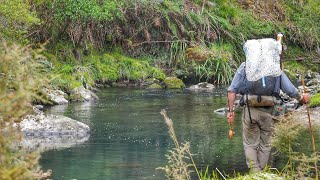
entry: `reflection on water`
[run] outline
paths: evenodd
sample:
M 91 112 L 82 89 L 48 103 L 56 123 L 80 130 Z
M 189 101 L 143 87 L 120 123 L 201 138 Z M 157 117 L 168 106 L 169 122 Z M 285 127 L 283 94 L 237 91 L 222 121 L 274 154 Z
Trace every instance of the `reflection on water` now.
M 62 135 L 64 136 L 60 136 L 40 137 L 35 137 L 25 136 L 22 140 L 21 144 L 20 144 L 23 149 L 32 150 L 36 150 L 40 152 L 43 152 L 54 149 L 56 150 L 60 150 L 72 147 L 81 144 L 85 142 L 89 139 L 90 135 L 89 135 L 82 137 L 74 137 L 74 135 Z
M 47 113 L 67 116 L 85 123 L 89 125 L 92 131 L 89 140 L 84 143 L 62 150 L 52 150 L 44 153 L 41 159 L 41 164 L 45 170 L 49 168 L 53 170 L 53 179 L 165 179 L 164 172 L 155 169 L 161 166 L 165 166 L 167 161 L 165 155 L 174 145 L 169 136 L 167 128 L 159 112 L 165 108 L 169 116 L 173 121 L 177 136 L 180 142 L 190 141 L 191 145 L 191 152 L 195 154 L 194 158 L 198 166 L 204 168 L 209 165 L 211 169 L 217 167 L 222 171 L 230 172 L 237 171 L 246 171 L 244 155 L 241 137 L 241 129 L 240 114 L 237 115 L 235 126 L 236 135 L 232 140 L 228 139 L 228 125 L 224 115 L 214 114 L 214 110 L 226 106 L 225 88 L 207 92 L 175 91 L 155 91 L 124 89 L 103 89 L 98 94 L 100 100 L 96 102 L 76 103 L 60 106 L 55 106 L 47 110 Z

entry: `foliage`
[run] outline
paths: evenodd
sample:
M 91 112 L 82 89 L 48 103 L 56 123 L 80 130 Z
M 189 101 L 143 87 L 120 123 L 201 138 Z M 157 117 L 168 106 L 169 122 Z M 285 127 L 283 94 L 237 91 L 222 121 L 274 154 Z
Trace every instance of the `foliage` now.
M 0 5 L 1 3 L 0 10 L 0 40 L 1 38 L 5 38 L 8 40 L 13 41 L 17 40 L 21 42 L 25 42 L 26 41 L 25 37 L 24 37 L 30 27 L 31 26 L 35 24 L 39 24 L 40 22 L 35 13 L 31 11 L 31 8 L 29 2 L 24 0 L 0 0 Z
M 232 58 L 232 48 L 233 47 L 228 44 L 214 44 L 211 48 L 211 56 L 203 63 L 197 63 L 193 62 L 193 65 L 196 77 L 198 77 L 199 81 L 212 81 L 219 84 L 228 84 L 232 79 L 234 70 L 232 68 Z
M 318 93 L 314 94 L 312 97 L 311 95 L 310 102 L 309 106 L 311 107 L 315 107 L 320 106 L 320 93 Z
M 87 88 L 92 88 L 96 82 L 105 83 L 109 83 L 113 81 L 122 80 L 129 80 L 134 81 L 149 78 L 155 78 L 161 80 L 165 79 L 165 74 L 159 68 L 153 67 L 145 60 L 141 59 L 136 59 L 121 55 L 117 53 L 94 54 L 88 55 L 82 55 L 80 59 L 76 60 L 71 50 L 66 49 L 64 52 L 66 52 L 64 56 L 58 55 L 59 58 L 65 57 L 68 63 L 55 62 L 55 56 L 47 53 L 46 55 L 50 61 L 44 64 L 50 64 L 49 67 L 51 68 L 46 68 L 50 75 L 52 80 L 51 83 L 53 86 L 68 92 L 77 87 L 83 86 Z M 58 51 L 57 54 L 59 54 L 60 48 L 53 48 Z M 53 61 L 53 63 L 49 62 Z
M 196 76 L 197 79 L 210 81 L 225 84 L 230 81 L 230 75 L 233 71 L 244 59 L 242 45 L 247 39 L 269 37 L 274 37 L 278 31 L 282 31 L 287 38 L 291 48 L 300 50 L 295 52 L 291 51 L 285 58 L 292 59 L 300 58 L 307 59 L 313 59 L 318 55 L 314 53 L 305 54 L 305 50 L 314 49 L 319 40 L 319 28 L 314 25 L 320 17 L 316 0 L 304 1 L 300 4 L 287 1 L 247 1 L 243 0 L 239 1 L 228 0 L 214 1 L 174 1 L 170 0 L 156 1 L 139 0 L 135 1 L 113 0 L 107 1 L 87 0 L 58 0 L 53 2 L 47 1 L 41 1 L 35 6 L 40 18 L 44 20 L 44 24 L 39 28 L 39 32 L 34 40 L 51 38 L 51 45 L 59 44 L 62 38 L 64 43 L 70 43 L 70 47 L 60 48 L 60 52 L 56 54 L 58 61 L 66 61 L 71 62 L 75 61 L 73 55 L 74 50 L 78 51 L 95 49 L 100 53 L 113 52 L 120 47 L 122 52 L 132 57 L 149 57 L 154 60 L 151 64 L 168 70 L 167 74 L 173 75 L 172 72 L 178 72 L 179 77 L 185 77 Z M 134 79 L 145 75 L 133 73 L 128 67 L 131 62 L 124 62 L 121 66 L 121 73 L 119 78 L 113 68 L 98 68 L 96 75 L 107 74 L 111 75 L 99 77 L 104 80 L 121 78 Z M 223 57 L 212 57 L 210 48 L 218 45 L 223 46 L 228 45 L 227 49 L 221 48 L 220 53 L 228 54 L 227 59 Z M 201 61 L 207 64 L 198 64 L 187 60 L 197 60 L 190 56 L 194 53 L 201 56 Z M 107 69 L 111 71 L 102 73 L 103 69 Z M 201 47 L 199 52 L 197 47 Z
M 285 117 L 282 117 L 280 122 L 275 125 L 274 131 L 274 135 L 271 142 L 272 146 L 276 148 L 279 153 L 285 154 L 288 158 L 288 162 L 287 166 L 282 173 L 292 178 L 299 179 L 312 175 L 310 169 L 314 170 L 313 164 L 315 161 L 319 161 L 319 156 L 315 154 L 308 156 L 304 153 L 295 151 L 295 147 L 300 146 L 300 138 L 302 133 L 306 133 L 306 129 L 301 123 L 300 119 L 296 120 L 297 116 L 296 114 L 290 114 Z
M 302 47 L 308 49 L 313 49 L 319 47 L 320 37 L 320 27 L 317 25 L 320 20 L 320 2 L 316 0 L 303 1 L 299 1 L 299 3 L 294 3 L 291 1 L 287 0 L 283 2 L 285 7 L 287 17 L 289 21 L 287 24 L 289 37 L 294 43 L 298 43 Z
M 37 165 L 39 156 L 38 153 L 27 152 L 26 150 L 22 150 L 17 147 L 17 143 L 21 140 L 21 132 L 16 128 L 14 128 L 13 123 L 21 121 L 22 117 L 32 112 L 31 103 L 34 97 L 37 97 L 37 90 L 42 89 L 41 87 L 43 84 L 38 77 L 42 77 L 37 74 L 37 59 L 41 57 L 37 55 L 36 51 L 31 50 L 29 47 L 21 47 L 17 45 L 8 45 L 4 43 L 1 43 L 0 48 L 0 127 L 0 179 L 29 179 L 33 178 L 33 174 L 39 166 Z

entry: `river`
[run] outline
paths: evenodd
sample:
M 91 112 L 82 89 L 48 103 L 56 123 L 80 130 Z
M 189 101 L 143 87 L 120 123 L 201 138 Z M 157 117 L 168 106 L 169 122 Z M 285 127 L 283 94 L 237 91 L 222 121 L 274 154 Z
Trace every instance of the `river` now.
M 194 155 L 194 160 L 199 168 L 205 168 L 209 166 L 210 171 L 216 168 L 227 173 L 247 171 L 242 143 L 241 131 L 240 111 L 236 113 L 235 136 L 232 140 L 228 139 L 228 125 L 224 115 L 216 114 L 214 110 L 226 106 L 226 88 L 222 87 L 210 92 L 194 92 L 186 90 L 162 91 L 155 91 L 135 89 L 120 89 L 116 88 L 102 89 L 96 94 L 101 98 L 97 102 L 71 103 L 67 105 L 49 107 L 45 112 L 49 114 L 64 115 L 89 125 L 91 129 L 90 139 L 86 142 L 69 148 L 53 150 L 43 153 L 40 162 L 43 169 L 53 169 L 53 179 L 135 179 L 165 179 L 164 172 L 155 168 L 164 167 L 167 163 L 166 154 L 175 146 L 169 135 L 167 127 L 160 113 L 160 109 L 166 109 L 169 116 L 173 121 L 175 131 L 179 142 L 191 142 L 191 151 Z

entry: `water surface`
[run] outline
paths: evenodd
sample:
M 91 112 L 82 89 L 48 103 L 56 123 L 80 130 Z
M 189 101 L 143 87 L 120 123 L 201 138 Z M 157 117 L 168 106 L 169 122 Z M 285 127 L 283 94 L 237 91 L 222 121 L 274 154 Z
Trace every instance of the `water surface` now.
M 40 163 L 44 169 L 53 169 L 53 179 L 165 179 L 165 174 L 155 168 L 164 166 L 168 163 L 165 155 L 175 146 L 170 138 L 167 127 L 159 113 L 161 109 L 166 109 L 169 116 L 173 121 L 175 129 L 179 142 L 191 142 L 191 151 L 194 155 L 195 162 L 200 169 L 209 166 L 211 170 L 217 167 L 221 171 L 231 172 L 236 171 L 242 172 L 247 171 L 242 144 L 240 115 L 238 111 L 235 127 L 236 135 L 231 141 L 227 136 L 229 129 L 225 116 L 214 113 L 215 109 L 226 107 L 226 88 L 219 88 L 211 92 L 192 92 L 187 90 L 167 91 L 154 91 L 130 89 L 112 89 L 101 89 L 97 94 L 101 100 L 95 102 L 77 103 L 61 106 L 55 106 L 48 109 L 47 113 L 67 116 L 89 125 L 92 131 L 89 140 L 82 144 L 78 144 L 72 147 L 58 150 L 53 150 L 43 153 Z

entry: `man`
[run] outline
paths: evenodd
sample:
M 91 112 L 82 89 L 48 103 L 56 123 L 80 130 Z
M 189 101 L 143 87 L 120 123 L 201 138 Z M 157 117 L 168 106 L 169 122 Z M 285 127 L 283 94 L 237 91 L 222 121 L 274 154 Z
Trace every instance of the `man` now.
M 268 162 L 271 150 L 270 139 L 272 134 L 273 122 L 272 114 L 273 108 L 272 106 L 260 106 L 258 107 L 245 105 L 244 108 L 242 117 L 243 125 L 243 142 L 247 165 L 255 172 L 258 172 L 264 169 Z M 254 94 L 249 82 L 246 77 L 245 70 L 245 63 L 242 63 L 238 69 L 228 90 L 228 109 L 227 119 L 229 123 L 233 123 L 235 115 L 233 109 L 236 94 L 240 93 L 241 94 L 248 98 L 248 96 Z M 272 84 L 272 88 L 266 89 L 263 95 L 269 96 L 273 96 L 275 92 L 279 94 L 280 89 L 285 93 L 291 97 L 296 98 L 299 102 L 304 104 L 309 102 L 309 96 L 306 94 L 299 94 L 298 91 L 290 81 L 286 75 L 282 72 L 281 76 L 277 77 L 267 78 L 267 83 Z M 255 92 L 260 89 L 264 88 L 258 84 L 260 86 L 255 86 Z M 280 84 L 277 89 L 277 81 Z

